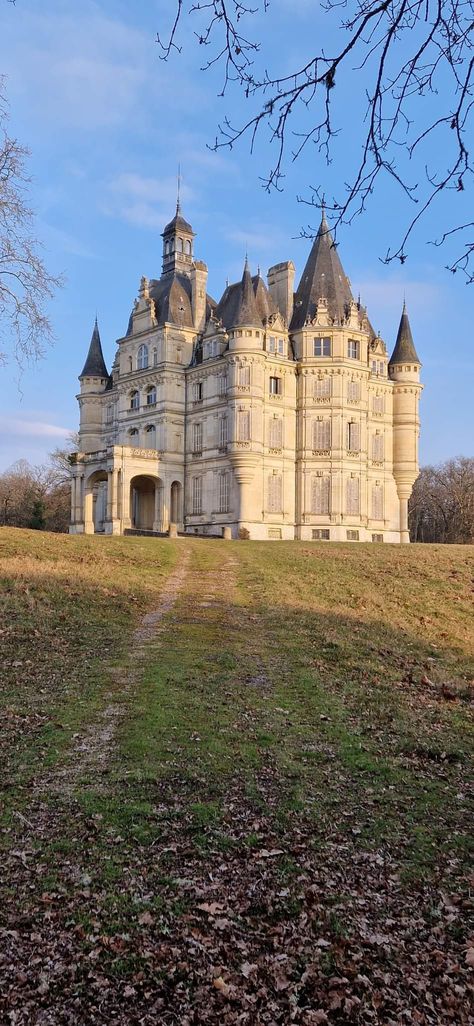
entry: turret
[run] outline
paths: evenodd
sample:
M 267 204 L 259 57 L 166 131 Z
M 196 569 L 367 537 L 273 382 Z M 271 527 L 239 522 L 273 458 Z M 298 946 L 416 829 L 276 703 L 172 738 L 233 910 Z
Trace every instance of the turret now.
M 93 452 L 99 450 L 102 444 L 102 432 L 103 402 L 101 397 L 110 385 L 110 377 L 107 370 L 103 354 L 98 326 L 96 318 L 87 357 L 82 371 L 79 376 L 80 386 L 80 394 L 78 398 L 80 409 L 79 447 L 84 452 Z
M 163 254 L 162 277 L 168 274 L 181 273 L 190 275 L 193 262 L 193 240 L 195 235 L 191 226 L 182 216 L 179 199 L 178 199 L 175 216 L 166 226 L 163 232 Z
M 418 453 L 419 425 L 419 400 L 422 387 L 419 378 L 421 364 L 415 348 L 405 303 L 404 305 L 395 346 L 388 368 L 390 379 L 394 382 L 393 399 L 393 471 L 400 503 L 400 541 L 404 543 L 409 542 L 408 521 L 408 501 L 415 481 L 419 474 Z

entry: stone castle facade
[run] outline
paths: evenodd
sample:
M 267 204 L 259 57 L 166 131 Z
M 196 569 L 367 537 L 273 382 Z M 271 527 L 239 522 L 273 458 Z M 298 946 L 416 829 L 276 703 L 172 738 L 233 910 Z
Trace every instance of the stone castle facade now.
M 178 532 L 236 538 L 408 542 L 407 504 L 418 470 L 420 367 L 405 307 L 390 360 L 383 340 L 373 330 L 365 310 L 353 297 L 324 215 L 296 292 L 294 288 L 295 267 L 291 261 L 272 266 L 265 280 L 251 273 L 246 261 L 241 281 L 227 286 L 218 304 L 207 293 L 207 266 L 194 257 L 194 232 L 178 208 L 163 232 L 163 270 L 159 280 L 142 279 L 125 336 L 119 340 L 111 374 L 107 371 L 96 322 L 80 382 L 80 449 L 72 458 L 71 533 Z

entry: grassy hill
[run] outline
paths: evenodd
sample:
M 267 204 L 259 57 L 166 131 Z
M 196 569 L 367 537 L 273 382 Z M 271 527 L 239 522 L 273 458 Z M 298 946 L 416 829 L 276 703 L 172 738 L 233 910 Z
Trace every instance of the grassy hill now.
M 47 1023 L 299 1023 L 468 1024 L 474 952 L 468 932 L 472 718 L 474 553 L 472 547 L 415 547 L 67 537 L 0 529 L 2 828 L 4 893 L 0 905 L 0 1004 L 15 1025 Z

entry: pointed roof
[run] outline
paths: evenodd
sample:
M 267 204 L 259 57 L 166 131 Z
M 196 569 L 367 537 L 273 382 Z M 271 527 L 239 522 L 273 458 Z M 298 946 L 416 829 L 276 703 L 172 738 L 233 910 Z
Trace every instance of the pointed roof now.
M 181 212 L 180 201 L 178 197 L 176 208 L 176 212 L 174 217 L 165 227 L 162 236 L 179 231 L 194 235 L 193 229 L 189 222 L 186 221 Z
M 319 299 L 324 298 L 327 302 L 329 317 L 335 321 L 343 321 L 347 316 L 353 299 L 348 278 L 345 274 L 330 231 L 323 207 L 321 222 L 295 295 L 294 310 L 290 327 L 293 331 L 303 327 L 307 320 L 312 320 L 315 316 Z
M 84 367 L 79 377 L 91 377 L 108 378 L 109 376 L 106 366 L 103 354 L 98 326 L 96 317 L 90 344 Z
M 259 281 L 258 277 L 252 278 L 250 271 L 247 256 L 241 281 L 227 287 L 216 309 L 216 315 L 227 329 L 240 326 L 253 326 L 261 328 L 263 324 L 264 313 L 262 301 L 261 291 L 258 287 Z M 257 288 L 259 293 L 257 297 Z
M 411 363 L 420 363 L 413 340 L 412 334 L 405 302 L 404 303 L 395 346 L 389 362 L 389 366 L 395 364 L 408 362 Z

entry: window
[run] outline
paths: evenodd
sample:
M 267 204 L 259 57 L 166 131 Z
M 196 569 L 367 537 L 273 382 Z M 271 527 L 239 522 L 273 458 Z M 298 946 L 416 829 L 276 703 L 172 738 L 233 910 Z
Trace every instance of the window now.
M 360 400 L 361 390 L 360 383 L 355 381 L 348 381 L 348 402 L 359 402 Z
M 129 434 L 130 443 L 133 447 L 138 445 L 139 436 L 139 432 L 137 428 L 131 428 L 128 434 Z
M 192 483 L 192 511 L 194 515 L 200 515 L 202 512 L 202 477 L 194 477 Z
M 384 538 L 382 533 L 372 533 L 372 542 L 375 543 L 383 543 Z
M 346 531 L 346 535 L 347 541 L 359 541 L 359 531 L 357 530 L 350 530 L 350 529 Z
M 242 442 L 250 440 L 250 411 L 245 410 L 241 410 L 238 414 L 238 440 Z
M 267 535 L 269 540 L 281 540 L 282 533 L 280 528 L 269 528 L 268 531 L 268 535 Z
M 316 357 L 331 357 L 331 339 L 328 337 L 318 337 L 313 339 L 313 355 Z
M 312 529 L 312 540 L 330 540 L 330 533 L 329 529 Z
M 383 487 L 380 482 L 375 482 L 372 487 L 372 519 L 377 520 L 383 520 Z
M 385 365 L 383 360 L 372 360 L 371 368 L 373 374 L 380 375 L 384 375 L 385 371 Z
M 276 352 L 276 338 L 274 337 L 270 337 L 268 341 L 268 350 L 271 354 Z
M 221 417 L 219 420 L 219 448 L 224 448 L 227 446 L 228 436 L 228 426 L 227 417 Z
M 282 449 L 283 433 L 283 422 L 281 418 L 275 418 L 270 419 L 269 444 L 271 448 Z
M 192 450 L 194 454 L 200 454 L 202 451 L 202 423 L 198 422 L 193 425 L 193 445 Z
M 271 395 L 280 395 L 282 391 L 282 379 L 278 377 L 270 376 L 269 383 L 269 391 Z
M 245 387 L 245 388 L 250 386 L 250 366 L 246 365 L 239 365 L 239 375 L 238 382 L 240 387 Z
M 330 398 L 331 394 L 331 378 L 328 376 L 315 379 L 314 384 L 314 398 L 320 400 Z
M 109 424 L 113 421 L 114 413 L 114 409 L 113 404 L 109 404 L 106 408 L 106 423 Z
M 182 238 L 178 238 L 176 242 L 176 249 L 178 253 L 182 253 L 183 251 L 183 240 Z
M 139 398 L 139 392 L 135 390 L 131 392 L 130 397 L 130 409 L 134 410 L 138 410 L 140 405 Z
M 150 449 L 156 449 L 156 429 L 154 425 L 148 425 L 145 429 L 146 447 Z
M 225 396 L 227 392 L 227 376 L 225 373 L 218 376 L 218 395 L 221 397 Z
M 372 460 L 378 462 L 382 462 L 384 459 L 384 436 L 380 432 L 376 432 L 372 438 Z
M 282 478 L 280 474 L 276 473 L 269 474 L 268 483 L 268 512 L 282 512 Z
M 192 390 L 192 396 L 193 402 L 201 402 L 203 398 L 203 385 L 202 381 L 198 381 L 193 383 Z
M 322 418 L 313 422 L 313 435 L 312 444 L 313 451 L 321 451 L 328 452 L 331 447 L 331 423 L 329 419 L 322 419 Z
M 360 482 L 359 478 L 355 476 L 352 476 L 347 479 L 346 486 L 346 512 L 350 515 L 359 515 L 360 511 Z
M 278 338 L 278 354 L 280 355 L 284 355 L 284 340 L 280 338 L 279 340 Z
M 384 414 L 384 395 L 376 395 L 372 397 L 372 412 L 376 414 Z
M 311 491 L 311 513 L 318 515 L 329 515 L 330 509 L 330 479 L 328 475 L 317 475 L 313 477 Z
M 219 484 L 218 507 L 218 511 L 221 513 L 227 513 L 229 508 L 229 474 L 226 472 L 219 475 Z
M 360 424 L 354 421 L 350 421 L 347 426 L 347 450 L 351 452 L 360 452 Z
M 147 389 L 146 396 L 146 402 L 147 406 L 152 406 L 156 405 L 157 397 L 157 391 L 155 386 L 151 386 Z
M 349 339 L 347 343 L 347 355 L 349 359 L 354 359 L 359 360 L 360 345 L 359 341 Z
M 153 366 L 157 366 L 158 362 L 158 356 L 157 349 L 155 346 L 153 349 Z
M 191 255 L 191 244 L 190 240 L 186 240 L 185 243 L 184 247 L 184 251 L 187 255 Z
M 138 350 L 137 357 L 137 369 L 139 370 L 148 368 L 148 346 L 141 344 Z
M 164 252 L 165 256 L 169 255 L 170 249 L 170 245 L 169 241 L 166 241 L 164 247 Z

